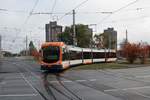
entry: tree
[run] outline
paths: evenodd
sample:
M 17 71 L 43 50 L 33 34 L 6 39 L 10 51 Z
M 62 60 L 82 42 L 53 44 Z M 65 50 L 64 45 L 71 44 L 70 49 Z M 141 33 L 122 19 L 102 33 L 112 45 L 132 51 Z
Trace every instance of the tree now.
M 21 50 L 19 54 L 22 56 L 25 56 L 26 54 L 26 50 Z
M 139 43 L 139 58 L 141 62 L 141 64 L 147 63 L 146 62 L 146 61 L 149 55 L 149 51 L 148 44 L 146 43 Z
M 34 58 L 38 60 L 40 56 L 39 52 L 38 52 L 33 43 L 33 41 L 30 41 L 29 45 L 29 49 L 30 55 L 34 57 Z
M 146 63 L 147 57 L 148 59 L 149 52 L 149 48 L 147 47 L 149 47 L 147 43 L 143 43 L 143 42 L 137 44 L 133 43 L 128 43 L 130 42 L 126 43 L 123 47 L 122 50 L 124 54 L 124 55 L 126 58 L 130 63 L 134 63 L 134 62 L 138 57 L 140 59 L 141 63 L 142 64 Z
M 104 48 L 104 40 L 103 42 L 104 38 L 103 34 L 99 34 L 98 36 L 97 34 L 93 37 L 95 38 L 95 42 L 96 48 Z
M 70 27 L 65 27 L 65 29 L 63 33 L 62 34 L 58 34 L 58 37 L 59 41 L 62 41 L 69 45 L 72 45 L 73 44 L 73 40 L 72 36 L 71 29 Z
M 8 51 L 4 51 L 4 57 L 12 57 L 13 54 L 12 53 Z
M 134 62 L 138 57 L 139 49 L 139 45 L 132 43 L 127 43 L 123 48 L 122 50 L 126 58 L 129 63 L 134 63 Z
M 89 30 L 88 25 L 78 24 L 76 26 L 76 34 L 77 46 L 82 47 L 86 47 L 84 48 L 89 47 L 90 47 L 92 39 L 92 33 L 90 29 Z M 73 26 L 69 27 L 66 27 L 64 32 L 62 34 L 58 35 L 59 40 L 60 40 L 66 43 L 67 44 L 71 44 L 72 46 L 73 42 Z
M 76 32 L 77 44 L 79 47 L 83 47 L 86 48 L 90 47 L 91 42 L 92 38 L 92 33 L 90 33 L 90 31 L 87 25 L 79 24 L 77 25 L 76 26 Z
M 147 46 L 149 52 L 148 56 L 150 59 L 150 45 Z

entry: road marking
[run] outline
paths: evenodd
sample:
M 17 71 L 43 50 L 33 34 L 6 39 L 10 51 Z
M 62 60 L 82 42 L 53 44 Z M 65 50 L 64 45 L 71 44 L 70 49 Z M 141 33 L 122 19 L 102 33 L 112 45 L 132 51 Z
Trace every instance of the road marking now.
M 76 82 L 84 82 L 88 80 L 86 80 L 76 80 Z
M 134 76 L 137 78 L 146 78 L 150 77 L 150 75 L 146 75 L 142 76 Z
M 9 95 L 0 95 L 0 97 L 19 97 L 32 96 L 37 96 L 39 94 L 9 94 L 11 95 L 7 94 Z
M 57 81 L 48 81 L 51 83 L 60 83 Z
M 96 81 L 98 79 L 91 79 L 88 81 Z
M 62 81 L 60 82 L 67 83 L 72 83 L 74 81 Z M 59 83 L 59 81 L 48 81 L 51 83 Z
M 26 68 L 24 69 L 31 73 L 35 78 L 36 76 L 36 78 L 41 80 L 41 77 L 37 75 L 28 69 Z M 28 67 L 29 69 L 29 66 Z
M 68 81 L 70 80 L 66 81 L 62 81 L 60 82 L 67 83 L 72 83 L 74 81 Z M 57 81 L 48 81 L 51 83 L 60 83 Z
M 92 82 L 98 80 L 96 79 L 90 79 L 88 80 L 74 80 L 75 83 L 76 82 L 81 82 L 92 81 Z M 67 81 L 62 81 L 60 82 L 66 83 L 70 83 L 74 82 L 70 80 L 65 80 Z M 51 83 L 58 83 L 58 81 L 48 81 Z
M 23 73 L 20 73 L 20 74 L 22 77 L 29 85 L 37 94 L 38 92 L 33 86 L 26 78 Z
M 135 92 L 136 94 L 142 96 L 146 98 L 149 98 L 150 100 L 150 96 L 148 96 L 138 92 Z
M 114 89 L 104 90 L 104 92 L 112 92 L 115 91 L 113 92 L 123 90 L 124 91 L 128 90 L 132 90 L 145 89 L 150 88 L 150 86 L 145 86 L 141 87 L 136 87 L 130 88 L 118 89 Z
M 68 81 L 70 80 L 66 81 L 62 81 L 65 83 L 74 82 L 72 81 Z
M 35 77 L 38 79 L 41 79 L 40 76 L 37 75 L 25 67 L 24 68 L 25 70 L 29 72 Z M 14 65 L 18 66 L 18 64 L 13 62 Z M 28 65 L 28 67 L 29 67 L 29 66 Z

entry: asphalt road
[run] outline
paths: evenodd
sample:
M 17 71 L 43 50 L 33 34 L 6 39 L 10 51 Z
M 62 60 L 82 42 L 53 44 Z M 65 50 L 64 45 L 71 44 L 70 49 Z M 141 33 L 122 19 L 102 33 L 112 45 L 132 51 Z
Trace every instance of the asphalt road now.
M 130 68 L 130 69 L 108 70 L 86 70 L 78 71 L 68 70 L 60 74 L 52 74 L 48 72 L 41 72 L 40 67 L 38 64 L 32 61 L 27 60 L 18 58 L 7 58 L 0 60 L 0 100 L 150 100 L 150 67 Z

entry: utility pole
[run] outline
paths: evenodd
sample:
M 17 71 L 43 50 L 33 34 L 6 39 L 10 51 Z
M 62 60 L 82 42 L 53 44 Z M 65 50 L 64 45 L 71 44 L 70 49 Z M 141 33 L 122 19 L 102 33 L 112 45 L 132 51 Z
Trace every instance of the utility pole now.
M 26 53 L 25 51 L 26 55 L 25 53 L 26 57 L 28 54 L 28 37 L 26 35 L 25 45 L 26 43 Z
M 112 33 L 109 33 L 109 49 L 111 49 L 112 37 Z
M 73 45 L 77 46 L 75 45 L 77 45 L 76 37 L 76 33 L 75 20 L 75 10 L 73 10 Z
M 109 57 L 110 55 L 111 50 L 112 48 L 112 44 L 111 46 L 112 42 L 112 33 L 110 33 L 109 38 Z
M 0 59 L 2 56 L 2 46 L 1 48 L 2 44 L 2 36 L 0 34 Z
M 128 41 L 128 32 L 126 28 L 126 44 Z

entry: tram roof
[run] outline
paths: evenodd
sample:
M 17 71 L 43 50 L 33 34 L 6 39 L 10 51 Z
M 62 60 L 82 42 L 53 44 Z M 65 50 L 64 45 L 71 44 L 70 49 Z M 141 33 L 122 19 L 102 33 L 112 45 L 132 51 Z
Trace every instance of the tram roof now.
M 46 42 L 44 43 L 43 43 L 41 47 L 54 46 L 62 46 L 66 45 L 62 42 Z
M 69 50 L 71 50 L 75 51 L 73 50 L 78 51 L 82 51 L 83 49 L 84 52 L 88 52 L 92 50 L 94 52 L 105 52 L 103 51 L 110 52 L 117 52 L 113 49 L 102 49 L 88 48 L 84 48 L 78 47 L 71 45 L 65 45 L 65 43 L 63 42 L 46 42 L 44 43 L 43 43 L 41 47 L 54 46 L 67 46 Z

